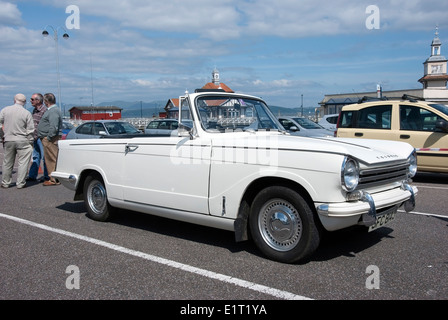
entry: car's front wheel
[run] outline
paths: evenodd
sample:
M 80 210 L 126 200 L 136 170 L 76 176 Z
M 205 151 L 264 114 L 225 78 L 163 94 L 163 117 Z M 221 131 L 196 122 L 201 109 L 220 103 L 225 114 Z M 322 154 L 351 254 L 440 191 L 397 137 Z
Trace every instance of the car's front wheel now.
M 106 221 L 111 217 L 112 208 L 109 203 L 107 199 L 107 192 L 102 178 L 97 174 L 91 174 L 85 179 L 84 186 L 84 202 L 88 212 L 88 216 L 94 220 L 101 221 Z
M 268 257 L 274 260 L 286 263 L 292 263 L 300 261 L 316 250 L 320 242 L 320 234 L 319 227 L 315 221 L 313 212 L 308 204 L 300 194 L 289 188 L 281 186 L 272 186 L 264 189 L 256 196 L 252 204 L 249 221 L 252 238 L 257 247 Z

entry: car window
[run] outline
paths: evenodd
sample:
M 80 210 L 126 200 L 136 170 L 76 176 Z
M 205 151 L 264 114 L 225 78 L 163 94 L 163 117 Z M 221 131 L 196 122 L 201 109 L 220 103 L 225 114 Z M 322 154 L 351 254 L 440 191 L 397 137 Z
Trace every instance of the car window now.
M 121 134 L 136 134 L 141 132 L 137 129 L 131 124 L 127 122 L 105 122 L 104 124 L 106 128 L 110 135 Z
M 437 120 L 441 120 L 442 118 L 430 111 L 423 108 L 413 106 L 405 105 L 400 105 L 400 130 L 424 131 L 428 131 L 435 132 L 440 130 L 436 128 L 436 124 Z
M 157 129 L 158 125 L 158 121 L 151 121 L 147 126 L 146 128 L 149 129 Z
M 444 113 L 444 114 L 448 115 L 448 106 L 439 104 L 428 104 L 432 107 L 439 111 Z
M 216 132 L 225 133 L 239 131 L 274 130 L 278 130 L 280 125 L 278 121 L 273 115 L 266 104 L 262 101 L 257 99 L 236 97 L 228 99 L 221 95 L 212 96 L 211 94 L 204 96 L 199 96 L 196 100 L 197 113 L 199 116 L 203 128 L 210 132 Z M 182 121 L 186 118 L 182 114 Z
M 285 129 L 286 130 L 290 130 L 291 127 L 296 125 L 291 121 L 287 119 L 279 119 L 280 122 Z
M 121 124 L 112 122 L 113 123 L 106 123 L 105 126 L 110 135 L 113 135 L 123 133 L 120 131 L 125 131 L 120 128 L 120 125 Z
M 102 123 L 95 123 L 93 130 L 93 134 L 95 135 L 99 135 L 100 133 L 100 131 L 105 131 L 105 129 Z
M 355 111 L 342 111 L 341 114 L 339 126 L 341 128 L 352 128 L 353 126 L 352 122 Z
M 136 134 L 141 132 L 131 124 L 127 122 L 122 122 L 121 125 L 121 129 L 125 131 L 121 133 L 132 134 Z
M 293 118 L 293 120 L 299 124 L 302 127 L 306 129 L 322 129 L 322 127 L 316 123 L 306 118 Z
M 171 121 L 170 124 L 171 130 L 175 130 L 178 129 L 178 122 L 176 121 Z
M 93 123 L 86 123 L 80 126 L 76 129 L 76 133 L 81 134 L 86 134 L 90 135 L 92 133 L 92 129 Z
M 170 129 L 170 127 L 169 122 L 165 121 L 161 121 L 159 124 L 159 127 L 157 128 L 162 129 Z
M 327 117 L 326 120 L 327 122 L 332 124 L 336 124 L 338 120 L 338 116 L 335 116 L 331 117 Z
M 360 128 L 383 129 L 391 129 L 391 117 L 392 105 L 385 105 L 383 106 L 375 106 L 362 109 L 358 111 L 358 116 L 357 127 Z

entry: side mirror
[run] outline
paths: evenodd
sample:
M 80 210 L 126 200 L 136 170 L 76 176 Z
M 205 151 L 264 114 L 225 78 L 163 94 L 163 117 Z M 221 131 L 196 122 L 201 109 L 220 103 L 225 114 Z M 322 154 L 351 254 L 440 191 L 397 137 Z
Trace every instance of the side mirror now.
M 193 128 L 192 126 L 186 124 L 179 121 L 178 128 L 178 135 L 181 137 L 189 137 L 191 141 L 192 140 L 194 139 Z
M 102 136 L 106 136 L 107 135 L 106 131 L 99 131 L 99 135 Z
M 288 129 L 291 130 L 289 131 L 296 132 L 301 130 L 296 126 L 292 126 Z
M 448 130 L 448 122 L 442 119 L 441 120 L 437 120 L 436 123 L 436 129 L 440 129 L 442 132 L 446 132 L 447 134 Z

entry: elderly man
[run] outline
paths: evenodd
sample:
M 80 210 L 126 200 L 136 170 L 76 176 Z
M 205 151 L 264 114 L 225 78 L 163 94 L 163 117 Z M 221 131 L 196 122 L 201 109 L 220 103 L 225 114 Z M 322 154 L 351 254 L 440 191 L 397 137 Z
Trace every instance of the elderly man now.
M 62 116 L 60 111 L 56 104 L 56 99 L 53 93 L 46 93 L 44 96 L 44 102 L 47 107 L 47 110 L 42 117 L 38 126 L 38 136 L 41 140 L 44 148 L 44 156 L 50 180 L 44 181 L 43 186 L 52 186 L 61 184 L 57 180 L 50 176 L 55 169 L 59 149 L 58 146 L 58 142 L 61 138 L 62 134 Z
M 26 186 L 26 177 L 33 150 L 33 141 L 34 125 L 31 113 L 24 108 L 26 101 L 25 95 L 21 94 L 17 94 L 14 98 L 14 105 L 3 108 L 0 112 L 0 125 L 3 125 L 4 135 L 4 155 L 2 171 L 2 188 L 9 188 L 11 184 L 13 167 L 17 156 L 18 164 L 16 186 L 19 190 Z

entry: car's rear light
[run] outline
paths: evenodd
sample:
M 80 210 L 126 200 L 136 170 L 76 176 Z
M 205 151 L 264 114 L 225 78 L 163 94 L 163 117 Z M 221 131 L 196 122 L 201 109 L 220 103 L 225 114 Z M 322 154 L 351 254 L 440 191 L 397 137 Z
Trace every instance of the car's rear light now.
M 336 130 L 334 132 L 334 137 L 337 137 L 337 130 L 338 130 L 341 119 L 341 116 L 342 112 L 339 112 L 338 120 L 337 121 L 336 126 Z

